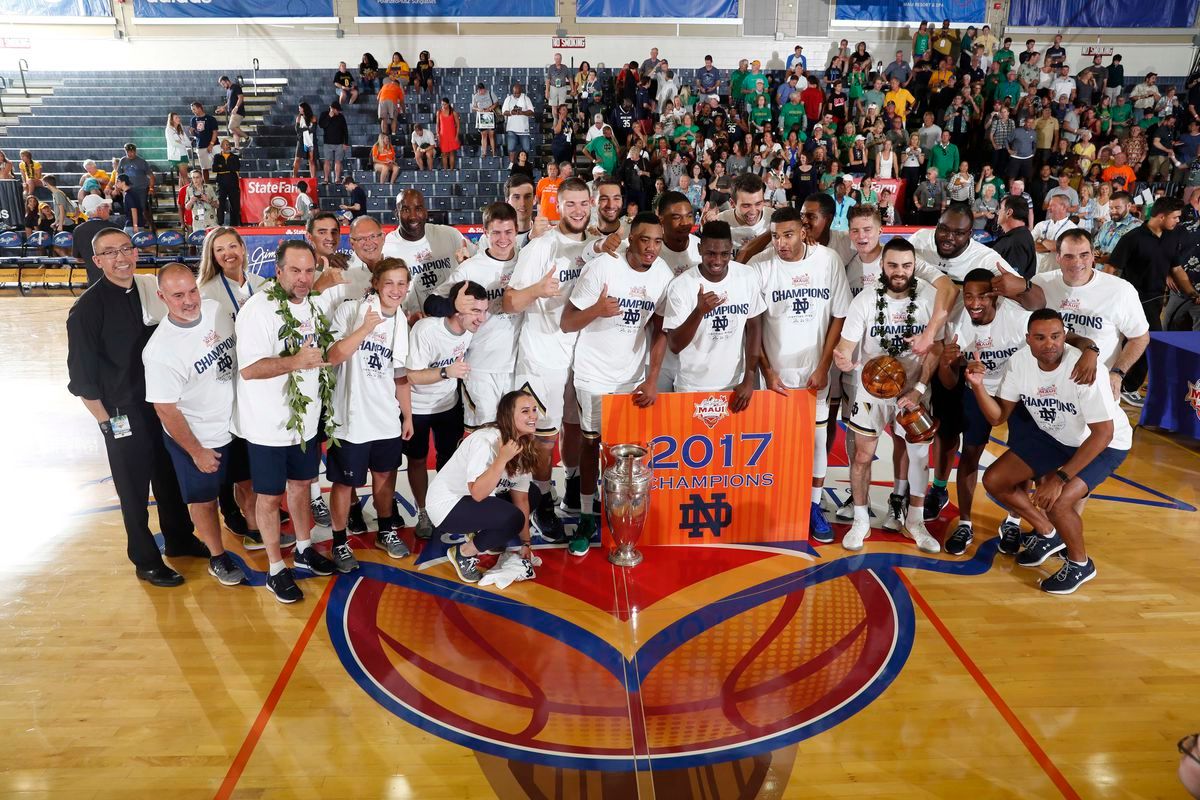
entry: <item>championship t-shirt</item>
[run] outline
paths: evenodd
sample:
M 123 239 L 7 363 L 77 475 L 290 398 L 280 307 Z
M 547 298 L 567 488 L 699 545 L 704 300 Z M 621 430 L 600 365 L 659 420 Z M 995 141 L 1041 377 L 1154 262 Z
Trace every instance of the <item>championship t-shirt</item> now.
M 855 298 L 862 290 L 876 291 L 882 277 L 882 252 L 875 260 L 864 263 L 861 256 L 856 252 L 846 261 L 846 272 L 851 294 Z M 939 278 L 944 275 L 941 271 L 918 258 L 915 264 L 914 274 L 918 278 L 932 285 Z
M 845 269 L 835 251 L 820 245 L 808 247 L 805 259 L 789 262 L 776 257 L 755 261 L 753 267 L 757 274 L 766 312 L 763 322 L 763 350 L 771 365 L 787 387 L 804 387 L 818 365 L 832 319 L 846 317 L 851 300 Z
M 432 368 L 448 367 L 456 360 L 464 357 L 473 337 L 470 331 L 457 334 L 450 330 L 446 319 L 434 317 L 427 317 L 416 322 L 410 332 L 406 366 L 408 372 Z M 453 409 L 458 401 L 458 379 L 449 377 L 426 385 L 412 385 L 411 398 L 413 413 L 428 415 Z
M 701 259 L 699 252 L 699 239 L 689 234 L 686 248 L 680 251 L 673 250 L 664 242 L 658 257 L 671 269 L 673 276 L 677 276 L 700 264 Z
M 146 401 L 150 403 L 174 403 L 185 419 L 192 433 L 204 448 L 218 448 L 232 441 L 231 426 L 234 404 L 234 378 L 236 367 L 233 318 L 223 313 L 214 300 L 202 300 L 200 318 L 192 324 L 180 324 L 169 316 L 160 323 L 144 348 L 142 356 L 145 367 Z
M 1034 284 L 1041 287 L 1045 295 L 1046 307 L 1059 311 L 1068 331 L 1091 339 L 1100 348 L 1099 361 L 1108 369 L 1115 363 L 1121 344 L 1121 337 L 1130 338 L 1140 336 L 1149 330 L 1147 319 L 1136 290 L 1131 284 L 1118 277 L 1096 270 L 1088 283 L 1078 287 L 1070 287 L 1065 283 L 1061 269 L 1036 275 L 1032 280 Z
M 644 380 L 650 341 L 649 325 L 654 314 L 661 314 L 669 284 L 673 278 L 670 268 L 658 258 L 647 270 L 639 271 L 630 266 L 624 258 L 602 255 L 593 260 L 571 290 L 570 302 L 579 309 L 590 307 L 598 300 L 603 287 L 607 284 L 608 297 L 617 301 L 620 312 L 615 316 L 597 318 L 579 333 L 575 351 L 574 370 L 576 381 L 595 387 L 615 389 L 619 385 Z
M 1031 312 L 1023 309 L 1017 302 L 997 297 L 997 310 L 992 322 L 984 324 L 973 324 L 965 309 L 947 325 L 945 341 L 950 342 L 955 336 L 963 354 L 970 360 L 979 360 L 985 367 L 983 382 L 989 394 L 995 395 L 1005 366 L 1013 354 L 1025 346 L 1028 320 Z
M 883 326 L 879 324 L 877 303 L 879 296 L 876 291 L 863 291 L 851 301 L 842 330 L 842 337 L 859 345 L 860 361 L 864 363 L 887 352 L 882 343 L 885 338 L 889 343 L 900 345 L 905 339 L 922 333 L 927 326 L 933 311 L 936 292 L 930 284 L 918 279 L 912 324 L 907 322 L 910 299 L 907 292 L 898 299 L 884 292 Z M 896 358 L 905 366 L 909 384 L 913 383 L 919 376 L 923 357 L 907 349 Z M 857 370 L 860 393 L 864 391 L 861 385 L 861 370 Z M 941 339 L 940 331 L 936 331 L 934 339 Z
M 1119 450 L 1130 450 L 1132 433 L 1127 417 L 1113 397 L 1107 381 L 1100 380 L 1080 386 L 1070 379 L 1072 371 L 1082 352 L 1071 345 L 1065 345 L 1063 357 L 1057 368 L 1049 372 L 1041 370 L 1033 353 L 1027 348 L 1018 351 L 1009 360 L 999 386 L 998 398 L 1023 404 L 1039 428 L 1067 447 L 1078 447 L 1091 435 L 1089 424 L 1112 421 L 1114 426 L 1112 439 L 1107 447 Z
M 200 296 L 217 302 L 222 312 L 227 314 L 231 321 L 235 319 L 240 309 L 253 294 L 258 293 L 269 280 L 253 273 L 244 272 L 244 283 L 240 285 L 223 277 L 219 272 L 214 278 L 199 286 Z
M 764 208 L 760 219 L 753 225 L 748 225 L 737 220 L 734 208 L 730 208 L 720 213 L 716 219 L 730 224 L 733 242 L 735 250 L 740 248 L 748 241 L 764 233 L 768 230 L 773 211 L 769 208 Z
M 396 376 L 404 373 L 408 346 L 408 327 L 404 314 L 399 312 L 385 318 L 367 335 L 353 354 L 337 368 L 337 380 L 334 390 L 332 411 L 338 438 L 354 443 L 363 443 L 400 437 L 402 431 L 399 402 L 396 398 Z M 340 340 L 357 330 L 366 317 L 367 309 L 374 304 L 378 313 L 377 297 L 364 300 L 343 302 L 333 314 L 332 324 L 334 337 Z
M 517 262 L 516 256 L 507 261 L 498 261 L 482 250 L 456 267 L 436 291 L 441 296 L 448 297 L 450 288 L 459 281 L 469 280 L 479 284 L 486 290 L 489 302 L 488 317 L 473 336 L 467 352 L 467 362 L 473 371 L 511 375 L 515 368 L 517 337 L 522 315 L 505 313 L 502 308 L 502 296 L 510 281 Z
M 705 314 L 691 342 L 678 355 L 678 370 L 674 385 L 676 391 L 720 391 L 730 389 L 744 378 L 744 336 L 747 321 L 765 311 L 763 297 L 756 272 L 744 264 L 730 262 L 726 276 L 718 283 L 704 278 L 698 267 L 693 267 L 675 278 L 669 283 L 664 313 L 664 330 L 674 330 L 681 327 L 697 306 L 699 289 L 721 295 L 722 303 Z
M 421 311 L 425 300 L 446 277 L 459 262 L 456 254 L 467 241 L 455 227 L 430 223 L 426 225 L 424 237 L 416 241 L 403 239 L 398 228 L 385 236 L 382 252 L 384 257 L 395 257 L 403 259 L 410 272 L 410 289 L 404 301 L 404 308 L 410 312 Z
M 536 373 L 543 370 L 566 371 L 571 367 L 577 333 L 564 333 L 561 329 L 562 311 L 585 265 L 583 253 L 589 242 L 570 239 L 554 229 L 528 243 L 521 251 L 509 285 L 516 290 L 524 289 L 540 282 L 551 269 L 556 270 L 560 288 L 559 295 L 549 298 L 538 298 L 526 308 L 518 339 L 517 374 Z
M 484 427 L 473 433 L 462 442 L 446 464 L 439 470 L 430 482 L 427 494 L 426 507 L 430 520 L 435 525 L 441 525 L 459 500 L 470 495 L 470 485 L 486 471 L 496 459 L 499 451 L 501 434 L 498 428 Z M 530 473 L 511 475 L 505 470 L 498 482 L 493 494 L 511 491 L 529 492 Z
M 963 252 L 952 258 L 944 258 L 938 254 L 934 237 L 934 229 L 923 229 L 912 235 L 908 240 L 915 248 L 918 261 L 925 261 L 950 277 L 956 284 L 961 285 L 967 274 L 975 268 L 984 268 L 997 275 L 1001 271 L 1015 274 L 1019 274 L 1005 259 L 993 250 L 972 239 Z

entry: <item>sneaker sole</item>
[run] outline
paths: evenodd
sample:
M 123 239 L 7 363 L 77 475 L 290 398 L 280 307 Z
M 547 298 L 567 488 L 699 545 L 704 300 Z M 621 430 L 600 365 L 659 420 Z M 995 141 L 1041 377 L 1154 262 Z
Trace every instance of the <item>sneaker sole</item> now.
M 930 554 L 937 554 L 942 552 L 942 548 L 940 544 L 935 541 L 934 545 L 934 549 L 932 549 L 919 543 L 915 537 L 909 532 L 907 528 L 902 528 L 901 533 L 908 539 L 915 543 L 919 551 Z
M 458 563 L 456 556 L 457 550 L 456 553 L 448 555 L 448 560 L 461 581 L 471 584 L 478 583 L 480 579 L 476 578 L 472 579 L 464 575 L 464 574 Z
M 411 550 L 402 554 L 396 554 L 389 551 L 381 542 L 376 542 L 376 548 L 384 552 L 389 558 L 399 560 L 405 558 L 411 555 Z
M 273 590 L 268 587 L 268 590 L 276 600 L 278 602 L 282 604 L 292 604 L 298 602 L 303 599 L 303 595 L 293 599 L 287 599 L 282 597 Z
M 356 562 L 351 566 L 345 566 L 343 569 L 343 566 L 335 563 L 335 571 L 340 574 L 348 574 L 351 572 L 358 570 L 360 565 Z
M 1057 591 L 1050 589 L 1043 588 L 1046 579 L 1039 583 L 1039 587 L 1047 594 L 1062 596 L 1072 594 L 1085 584 L 1095 578 L 1098 574 L 1098 570 L 1093 569 L 1093 571 L 1072 588 L 1064 591 Z
M 265 543 L 260 542 L 243 537 L 243 546 L 246 551 L 253 551 L 264 550 L 266 547 Z
M 957 551 L 951 550 L 948 544 L 943 550 L 949 555 L 959 556 L 964 555 L 973 542 L 973 537 L 966 539 L 962 549 Z
M 1052 556 L 1067 549 L 1064 542 L 1057 545 L 1057 546 L 1045 553 L 1041 559 L 1035 562 L 1023 562 L 1018 560 L 1017 565 L 1022 567 L 1031 568 L 1035 568 L 1040 566 Z
M 210 565 L 207 572 L 221 584 L 225 586 L 235 586 L 239 585 L 245 581 L 245 577 L 244 575 L 236 581 L 231 582 L 218 576 L 214 569 Z
M 302 562 L 300 563 L 294 563 L 294 567 L 298 569 L 302 569 L 316 576 L 324 577 L 332 575 L 336 568 L 323 572 L 308 565 L 307 563 Z

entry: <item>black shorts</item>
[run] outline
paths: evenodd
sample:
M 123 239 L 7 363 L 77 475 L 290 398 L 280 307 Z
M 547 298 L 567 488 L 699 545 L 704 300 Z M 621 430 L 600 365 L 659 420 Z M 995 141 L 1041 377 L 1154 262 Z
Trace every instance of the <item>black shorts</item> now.
M 321 445 L 315 436 L 306 442 L 303 451 L 300 444 L 281 446 L 270 446 L 247 443 L 252 476 L 252 486 L 256 493 L 271 496 L 283 495 L 288 481 L 310 481 L 318 477 L 321 463 Z
M 464 433 L 463 407 L 460 401 L 454 408 L 433 414 L 413 414 L 413 437 L 403 443 L 403 454 L 411 461 L 425 461 L 428 455 L 431 432 L 437 456 L 437 469 L 443 468 L 455 451 Z
M 931 382 L 931 414 L 941 422 L 936 436 L 943 439 L 955 439 L 963 432 L 965 423 L 963 408 L 964 385 L 961 376 L 957 386 L 947 389 L 936 375 Z
M 225 478 L 230 444 L 213 449 L 220 455 L 217 472 L 209 473 L 201 472 L 189 454 L 164 431 L 163 439 L 173 465 L 182 498 L 187 503 L 205 503 L 217 500 L 223 482 Z
M 244 439 L 234 436 L 229 446 L 228 455 L 222 460 L 226 462 L 225 484 L 234 484 L 249 480 L 251 476 L 247 443 Z
M 962 443 L 963 447 L 974 446 L 985 446 L 990 438 L 992 427 L 983 414 L 973 391 L 963 391 L 963 399 L 962 418 L 963 422 L 962 431 Z
M 1018 439 L 1010 441 L 1010 451 L 1030 468 L 1036 479 L 1054 471 L 1075 455 L 1077 448 L 1063 444 L 1034 424 L 1034 430 L 1024 433 Z M 1087 485 L 1089 493 L 1116 471 L 1129 452 L 1109 447 L 1100 453 L 1076 475 Z
M 392 439 L 375 440 L 363 443 L 356 443 L 340 440 L 338 446 L 330 446 L 327 450 L 326 474 L 332 483 L 353 487 L 365 485 L 368 471 L 378 474 L 392 472 L 398 468 L 402 458 L 403 450 L 402 439 L 397 437 Z

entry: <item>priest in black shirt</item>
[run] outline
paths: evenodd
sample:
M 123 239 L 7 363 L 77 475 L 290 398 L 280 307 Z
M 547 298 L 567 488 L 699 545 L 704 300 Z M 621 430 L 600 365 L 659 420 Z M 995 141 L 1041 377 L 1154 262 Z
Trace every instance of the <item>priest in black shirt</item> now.
M 207 549 L 193 534 L 193 527 L 164 444 L 161 425 L 154 410 L 145 400 L 145 376 L 141 353 L 163 311 L 154 277 L 135 275 L 138 252 L 125 232 L 106 228 L 93 238 L 94 262 L 104 275 L 78 298 L 67 317 L 69 391 L 80 398 L 101 429 L 127 535 L 127 555 L 135 566 L 137 577 L 157 586 L 179 586 L 184 578 L 165 564 L 149 526 L 148 499 L 152 484 L 168 557 L 209 557 Z

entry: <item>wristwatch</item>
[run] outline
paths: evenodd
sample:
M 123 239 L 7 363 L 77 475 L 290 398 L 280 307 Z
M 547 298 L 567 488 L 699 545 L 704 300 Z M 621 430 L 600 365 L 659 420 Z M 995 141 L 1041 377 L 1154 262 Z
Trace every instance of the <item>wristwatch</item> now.
M 1055 469 L 1055 475 L 1061 480 L 1065 483 L 1068 483 L 1071 479 L 1069 475 L 1061 468 Z
M 1113 367 L 1110 369 L 1110 373 L 1115 374 L 1122 378 L 1126 378 L 1126 371 L 1123 369 L 1117 367 Z
M 1032 279 L 1026 278 L 1025 281 L 1025 288 L 1022 294 L 1029 292 L 1033 286 Z
M 439 373 L 441 379 L 446 379 L 449 377 L 447 371 L 445 367 L 441 367 Z
M 1093 343 L 1085 347 L 1084 349 L 1095 353 L 1098 355 L 1101 353 L 1100 349 L 1097 345 Z
M 98 423 L 100 429 L 103 435 L 109 435 L 111 432 L 111 425 L 109 419 Z

